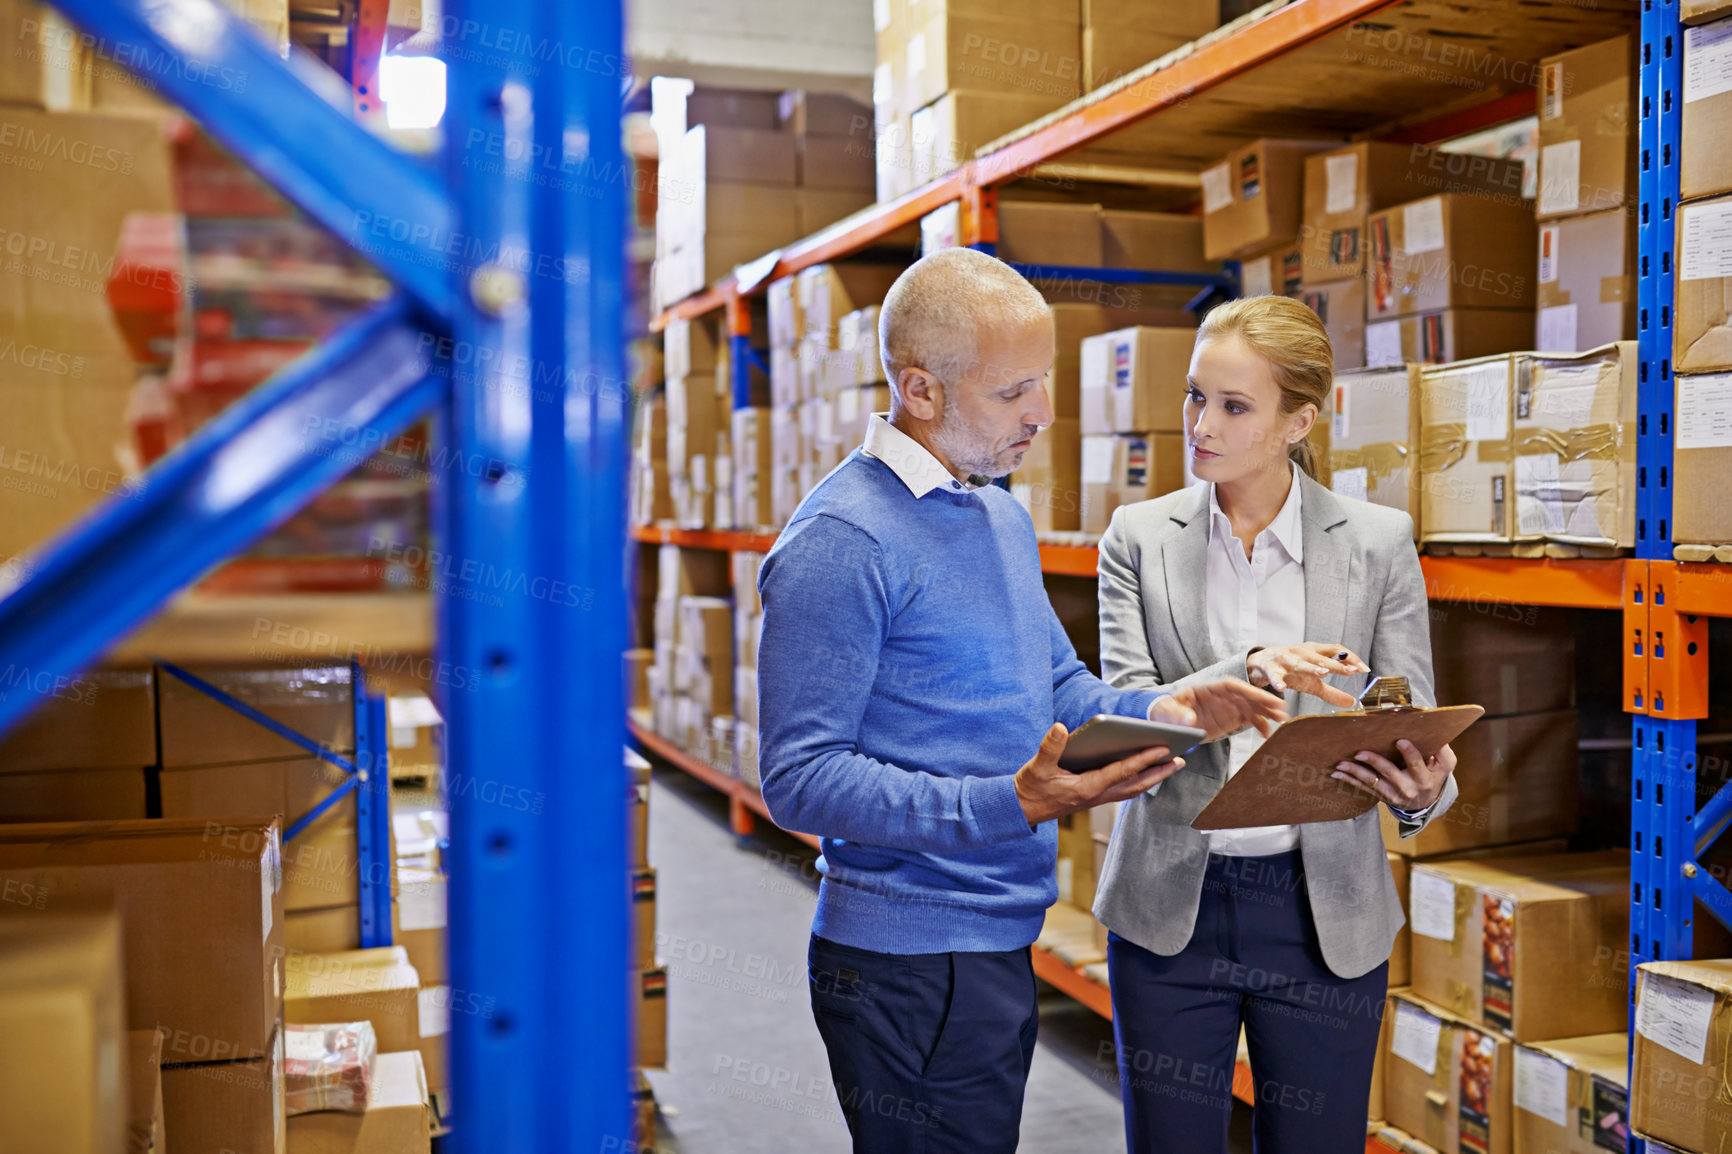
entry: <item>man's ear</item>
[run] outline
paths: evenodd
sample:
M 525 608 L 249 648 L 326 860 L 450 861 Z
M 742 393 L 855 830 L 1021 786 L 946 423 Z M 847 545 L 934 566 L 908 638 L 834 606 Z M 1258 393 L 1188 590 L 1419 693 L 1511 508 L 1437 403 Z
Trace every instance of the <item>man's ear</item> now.
M 921 421 L 934 421 L 943 407 L 942 386 L 934 376 L 923 369 L 911 367 L 900 370 L 896 384 L 896 391 L 903 408 L 914 418 Z

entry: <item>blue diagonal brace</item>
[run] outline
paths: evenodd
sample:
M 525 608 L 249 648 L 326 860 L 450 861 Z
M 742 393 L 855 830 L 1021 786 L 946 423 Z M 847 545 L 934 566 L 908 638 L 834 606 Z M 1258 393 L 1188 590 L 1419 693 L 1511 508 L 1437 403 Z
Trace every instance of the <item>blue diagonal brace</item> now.
M 1697 841 L 1697 857 L 1704 852 L 1721 831 L 1721 826 L 1732 813 L 1732 782 L 1720 787 L 1712 797 L 1694 815 L 1693 828 Z
M 312 217 L 352 245 L 435 316 L 450 321 L 453 289 L 447 261 L 462 239 L 451 236 L 451 203 L 436 175 L 411 158 L 392 149 L 311 89 L 243 19 L 215 0 L 56 0 L 56 6 L 93 36 L 96 57 L 133 69 L 199 121 L 211 134 Z
M 407 303 L 398 297 L 367 312 L 221 413 L 142 476 L 138 488 L 112 496 L 29 563 L 29 578 L 0 602 L 0 648 L 14 684 L 52 684 L 54 676 L 73 676 L 142 622 L 176 592 L 286 519 L 445 396 L 445 378 L 427 373 L 420 330 L 411 323 Z M 0 699 L 0 734 L 42 699 L 34 692 L 12 692 Z
M 1699 870 L 1692 879 L 1692 887 L 1694 894 L 1722 925 L 1732 929 L 1732 894 L 1723 883 L 1705 871 Z
M 178 679 L 233 711 L 320 759 L 337 766 L 353 776 L 358 772 L 354 762 L 331 749 L 305 736 L 218 687 L 171 663 L 158 661 L 160 667 Z
M 341 800 L 362 787 L 362 780 L 360 774 L 353 774 L 345 782 L 323 798 L 311 809 L 289 825 L 282 835 L 284 841 L 292 840 L 306 828 Z

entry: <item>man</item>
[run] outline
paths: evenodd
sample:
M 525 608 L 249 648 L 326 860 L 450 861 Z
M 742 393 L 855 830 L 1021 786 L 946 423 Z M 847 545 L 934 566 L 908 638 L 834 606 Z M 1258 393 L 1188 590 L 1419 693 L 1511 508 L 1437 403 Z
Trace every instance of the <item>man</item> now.
M 1050 313 L 1040 294 L 1009 266 L 976 250 L 950 249 L 924 258 L 896 280 L 880 312 L 881 356 L 894 393 L 890 415 L 874 415 L 865 441 L 805 499 L 762 566 L 763 630 L 759 659 L 763 795 L 778 825 L 822 835 L 822 881 L 808 959 L 813 1008 L 856 1151 L 1013 1151 L 1038 1022 L 1029 948 L 1055 898 L 1056 817 L 1142 793 L 1183 765 L 1160 746 L 1093 772 L 1074 775 L 1057 767 L 1069 730 L 1099 712 L 1199 724 L 1215 736 L 1284 716 L 1276 698 L 1235 680 L 1170 694 L 1115 690 L 1089 674 L 1075 655 L 1044 591 L 1032 521 L 1008 493 L 987 481 L 1010 473 L 1054 414 L 1042 384 L 1054 358 Z

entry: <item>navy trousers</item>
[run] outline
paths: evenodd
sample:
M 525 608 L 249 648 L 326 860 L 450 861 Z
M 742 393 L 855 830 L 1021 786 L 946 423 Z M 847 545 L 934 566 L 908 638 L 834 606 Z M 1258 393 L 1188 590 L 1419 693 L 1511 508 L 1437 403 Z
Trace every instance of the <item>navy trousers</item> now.
M 1035 981 L 1028 949 L 996 953 L 884 954 L 838 944 L 813 935 L 809 948 L 809 979 L 814 1016 L 828 1053 L 832 1079 L 857 1154 L 988 1154 L 1016 1149 L 1026 1082 L 1035 1047 L 1038 1022 Z
M 1370 1083 L 1387 985 L 1387 963 L 1356 979 L 1338 978 L 1323 961 L 1304 884 L 1301 855 L 1296 851 L 1264 857 L 1210 856 L 1193 938 L 1179 954 L 1164 958 L 1110 934 L 1108 954 L 1116 1044 L 1129 1154 L 1226 1154 L 1238 1031 L 1245 1028 L 1254 1083 L 1253 1132 L 1257 1154 L 1342 1154 L 1363 1151 Z

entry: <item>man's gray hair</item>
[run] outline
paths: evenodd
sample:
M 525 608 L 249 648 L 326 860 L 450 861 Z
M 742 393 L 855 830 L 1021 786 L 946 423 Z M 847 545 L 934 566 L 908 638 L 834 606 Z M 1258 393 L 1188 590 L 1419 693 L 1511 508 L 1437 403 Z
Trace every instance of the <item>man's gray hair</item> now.
M 977 333 L 983 329 L 1033 323 L 1050 324 L 1050 309 L 1038 290 L 1005 262 L 972 248 L 946 248 L 922 258 L 905 271 L 890 288 L 879 312 L 879 343 L 884 370 L 894 390 L 902 369 L 920 368 L 934 375 L 943 385 L 955 385 L 973 365 L 978 354 Z

